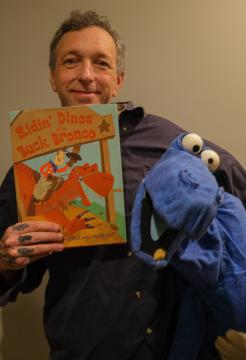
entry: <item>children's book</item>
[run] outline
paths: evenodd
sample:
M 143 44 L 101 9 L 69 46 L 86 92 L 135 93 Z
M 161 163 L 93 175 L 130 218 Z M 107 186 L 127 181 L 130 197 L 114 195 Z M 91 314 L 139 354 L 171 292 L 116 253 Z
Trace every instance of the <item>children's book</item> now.
M 60 224 L 63 230 L 65 238 L 65 247 L 72 247 L 119 243 L 126 243 L 126 235 L 122 172 L 121 161 L 117 105 L 106 104 L 104 105 L 92 105 L 21 111 L 13 111 L 9 113 L 11 124 L 11 132 L 18 213 L 20 221 L 33 220 L 42 220 L 55 222 Z

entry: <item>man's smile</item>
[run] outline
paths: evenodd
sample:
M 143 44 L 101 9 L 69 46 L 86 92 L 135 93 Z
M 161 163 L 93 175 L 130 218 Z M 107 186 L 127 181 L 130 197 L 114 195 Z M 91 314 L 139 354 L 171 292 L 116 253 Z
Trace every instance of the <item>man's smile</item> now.
M 101 93 L 97 91 L 86 90 L 72 89 L 68 91 L 74 96 L 74 97 L 78 99 L 87 101 L 87 102 L 96 97 Z

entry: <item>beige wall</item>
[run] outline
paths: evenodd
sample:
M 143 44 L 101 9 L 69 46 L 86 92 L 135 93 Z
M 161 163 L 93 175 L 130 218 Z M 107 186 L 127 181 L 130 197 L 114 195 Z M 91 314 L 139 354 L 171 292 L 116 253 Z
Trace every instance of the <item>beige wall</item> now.
M 99 0 L 82 1 L 70 0 L 19 1 L 9 0 L 0 5 L 0 33 L 1 53 L 0 58 L 1 86 L 0 113 L 1 119 L 0 146 L 1 162 L 0 182 L 11 163 L 7 110 L 47 107 L 52 107 L 59 104 L 49 89 L 47 64 L 49 39 L 58 25 L 71 9 L 82 8 L 86 10 L 93 8 L 99 12 L 109 16 L 113 23 L 117 25 L 127 46 L 127 79 L 119 100 L 131 99 L 137 104 L 143 104 L 147 111 L 159 114 L 169 118 L 188 130 L 194 131 L 228 149 L 246 166 L 245 142 L 246 126 L 246 0 L 158 0 L 154 1 L 132 0 L 103 1 Z M 47 347 L 42 335 L 40 307 L 43 289 L 29 296 L 22 296 L 20 301 L 2 310 L 2 320 L 0 328 L 2 337 L 2 346 L 0 352 L 1 360 L 14 360 L 18 358 L 41 360 L 46 359 Z

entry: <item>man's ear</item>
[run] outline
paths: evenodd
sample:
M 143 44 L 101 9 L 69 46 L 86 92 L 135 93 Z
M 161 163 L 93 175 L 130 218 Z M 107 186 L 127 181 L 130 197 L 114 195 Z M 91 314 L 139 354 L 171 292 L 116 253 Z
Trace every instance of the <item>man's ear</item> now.
M 123 72 L 118 74 L 117 73 L 117 78 L 114 91 L 113 92 L 113 97 L 116 97 L 124 81 L 125 75 L 125 73 Z
M 57 92 L 57 90 L 54 77 L 54 70 L 51 69 L 50 72 L 50 83 L 52 88 L 54 92 Z

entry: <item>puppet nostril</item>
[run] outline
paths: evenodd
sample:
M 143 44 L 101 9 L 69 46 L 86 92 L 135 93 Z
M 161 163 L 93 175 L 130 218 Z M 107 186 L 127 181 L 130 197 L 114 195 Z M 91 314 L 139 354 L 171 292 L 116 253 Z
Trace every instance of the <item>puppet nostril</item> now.
M 191 186 L 193 188 L 197 188 L 199 186 L 199 182 L 197 178 L 190 170 L 185 168 L 179 172 L 179 177 L 182 182 L 186 185 Z

